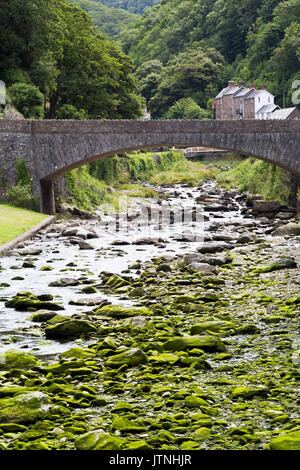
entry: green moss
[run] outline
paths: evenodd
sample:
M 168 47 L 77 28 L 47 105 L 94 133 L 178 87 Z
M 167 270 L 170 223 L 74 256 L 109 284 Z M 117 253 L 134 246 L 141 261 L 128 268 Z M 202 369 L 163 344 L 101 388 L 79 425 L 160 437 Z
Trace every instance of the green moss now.
M 120 366 L 125 365 L 132 367 L 134 367 L 141 364 L 145 364 L 147 362 L 147 358 L 143 351 L 139 349 L 131 349 L 119 354 L 117 354 L 109 358 L 106 363 L 106 366 L 114 368 L 122 367 Z
M 62 306 L 45 300 L 41 300 L 40 298 L 29 292 L 20 292 L 14 297 L 10 301 L 4 302 L 6 307 L 14 308 L 18 311 L 35 311 L 44 309 L 53 311 L 64 310 Z
M 287 434 L 280 435 L 277 437 L 271 440 L 270 447 L 271 450 L 300 450 L 300 431 L 295 431 L 297 432 L 291 432 Z
M 35 367 L 41 365 L 41 363 L 38 359 L 31 355 L 18 351 L 12 350 L 8 350 L 8 351 L 0 353 L 0 370 L 23 369 L 27 370 Z
M 124 440 L 115 436 L 111 436 L 110 434 L 105 433 L 101 430 L 97 431 L 92 431 L 81 436 L 75 440 L 75 446 L 77 450 L 121 450 Z
M 143 308 L 125 307 L 117 305 L 113 305 L 115 306 L 106 306 L 98 308 L 94 311 L 94 313 L 105 316 L 113 318 L 127 318 L 137 316 L 146 316 L 153 315 L 153 311 L 147 308 Z
M 49 398 L 48 396 L 40 392 L 31 392 L 26 394 L 18 395 L 16 397 L 0 399 L 0 423 L 14 423 L 18 424 L 23 423 L 29 423 L 34 422 L 46 415 L 47 411 L 50 409 Z
M 189 349 L 198 348 L 204 351 L 211 352 L 220 351 L 222 352 L 226 350 L 224 343 L 218 338 L 210 336 L 201 336 L 197 337 L 193 336 L 186 336 L 184 337 L 179 337 L 168 340 L 162 347 L 167 351 L 183 351 Z
M 117 416 L 113 418 L 112 426 L 112 430 L 117 430 L 123 432 L 128 432 L 137 433 L 146 431 L 146 428 L 139 423 L 135 422 L 123 417 Z

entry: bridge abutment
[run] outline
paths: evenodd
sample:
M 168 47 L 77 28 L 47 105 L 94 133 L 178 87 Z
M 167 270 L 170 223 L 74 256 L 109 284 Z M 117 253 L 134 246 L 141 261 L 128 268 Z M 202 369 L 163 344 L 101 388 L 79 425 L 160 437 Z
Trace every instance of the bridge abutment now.
M 54 215 L 56 211 L 55 210 L 55 203 L 54 188 L 54 184 L 52 180 L 42 180 L 44 181 L 40 181 L 40 190 L 41 212 L 45 214 Z

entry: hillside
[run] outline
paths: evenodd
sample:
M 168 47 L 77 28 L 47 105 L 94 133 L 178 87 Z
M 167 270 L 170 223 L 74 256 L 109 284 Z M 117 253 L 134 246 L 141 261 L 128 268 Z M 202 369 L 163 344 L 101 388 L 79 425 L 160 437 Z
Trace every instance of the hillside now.
M 282 97 L 284 92 L 287 106 L 292 105 L 291 98 L 294 91 L 292 82 L 300 78 L 300 0 L 223 0 L 163 0 L 161 4 L 155 8 L 146 11 L 136 24 L 129 27 L 122 37 L 124 51 L 130 55 L 138 68 L 137 75 L 140 81 L 140 89 L 148 101 L 155 117 L 163 117 L 169 108 L 182 98 L 193 97 L 198 105 L 205 107 L 209 105 L 214 93 L 230 79 L 255 82 L 258 87 L 265 81 L 269 90 L 277 97 L 277 103 L 282 106 Z M 166 95 L 170 96 L 166 104 Z
M 109 39 L 113 40 L 117 40 L 119 38 L 120 34 L 129 24 L 134 23 L 137 19 L 137 15 L 119 8 L 109 7 L 101 3 L 91 0 L 70 0 L 74 3 L 79 6 L 83 9 L 89 14 L 93 21 L 94 25 L 98 27 L 103 33 L 107 35 Z
M 132 13 L 139 14 L 141 15 L 147 9 L 159 4 L 160 0 L 94 0 L 105 5 L 109 7 L 112 7 L 126 10 Z

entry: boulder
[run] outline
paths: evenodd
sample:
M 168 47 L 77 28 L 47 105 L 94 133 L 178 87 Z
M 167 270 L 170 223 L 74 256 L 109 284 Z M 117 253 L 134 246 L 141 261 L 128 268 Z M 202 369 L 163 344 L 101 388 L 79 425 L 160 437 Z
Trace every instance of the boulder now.
M 153 314 L 152 310 L 149 309 L 144 307 L 136 308 L 138 307 L 125 307 L 118 305 L 115 305 L 111 306 L 106 306 L 98 308 L 93 312 L 98 315 L 105 316 L 118 319 L 121 318 L 126 318 L 138 316 L 148 316 Z
M 0 352 L 0 370 L 21 369 L 31 369 L 34 367 L 41 365 L 40 361 L 35 357 L 27 353 L 15 350 L 8 350 L 4 352 Z
M 192 335 L 196 335 L 200 334 L 204 331 L 207 331 L 217 333 L 223 333 L 229 330 L 234 328 L 234 324 L 232 322 L 226 321 L 208 321 L 206 322 L 197 323 L 191 327 L 191 333 Z
M 134 348 L 126 351 L 122 353 L 112 356 L 107 360 L 106 364 L 108 367 L 117 368 L 123 365 L 126 365 L 132 367 L 137 366 L 141 364 L 145 364 L 147 362 L 147 358 L 145 354 L 141 349 Z
M 64 310 L 64 307 L 54 303 L 48 301 L 43 299 L 52 299 L 52 296 L 38 296 L 40 297 L 34 295 L 29 292 L 20 292 L 14 297 L 10 300 L 5 303 L 5 306 L 8 307 L 14 308 L 18 311 L 36 311 L 44 309 L 54 311 Z
M 234 248 L 235 247 L 231 244 L 223 242 L 213 242 L 209 243 L 204 243 L 198 247 L 197 246 L 197 251 L 200 253 L 213 253 L 220 252 L 226 250 L 230 250 Z
M 41 392 L 37 391 L 19 395 L 10 398 L 0 399 L 0 423 L 32 423 L 37 421 L 43 419 L 51 407 L 50 400 L 48 396 Z
M 61 278 L 49 284 L 50 287 L 63 287 L 76 286 L 80 284 L 81 283 L 78 279 L 74 278 Z
M 223 352 L 227 350 L 223 342 L 218 338 L 212 336 L 206 335 L 208 336 L 192 336 L 176 337 L 167 341 L 163 345 L 163 349 L 167 351 L 183 351 L 191 349 L 198 348 L 204 351 L 211 352 Z
M 123 439 L 106 433 L 102 430 L 95 430 L 82 435 L 75 440 L 75 446 L 77 450 L 118 450 L 122 449 Z
M 262 213 L 277 212 L 283 207 L 281 203 L 277 201 L 254 200 L 253 200 L 252 205 L 252 209 L 253 213 Z
M 75 337 L 79 337 L 87 334 L 94 333 L 98 330 L 90 322 L 83 320 L 68 320 L 49 326 L 45 329 L 45 333 L 47 338 L 58 338 Z
M 38 310 L 35 314 L 31 315 L 28 319 L 29 321 L 43 323 L 41 322 L 45 322 L 53 318 L 56 314 L 55 312 L 48 310 Z
M 299 236 L 300 234 L 300 224 L 296 223 L 288 223 L 288 224 L 281 226 L 277 228 L 271 233 L 273 237 L 274 236 Z

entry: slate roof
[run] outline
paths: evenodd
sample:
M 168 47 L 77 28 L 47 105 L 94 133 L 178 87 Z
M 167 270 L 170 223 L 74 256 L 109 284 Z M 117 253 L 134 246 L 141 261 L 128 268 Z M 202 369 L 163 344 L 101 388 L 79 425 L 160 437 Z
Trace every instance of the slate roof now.
M 257 114 L 266 113 L 271 113 L 275 111 L 276 110 L 280 110 L 280 107 L 278 105 L 272 104 L 268 104 L 270 105 L 265 105 L 260 108 L 257 112 Z
M 293 108 L 288 108 L 280 109 L 276 111 L 273 112 L 271 116 L 271 119 L 287 119 L 294 110 L 298 108 L 294 107 L 291 107 Z

